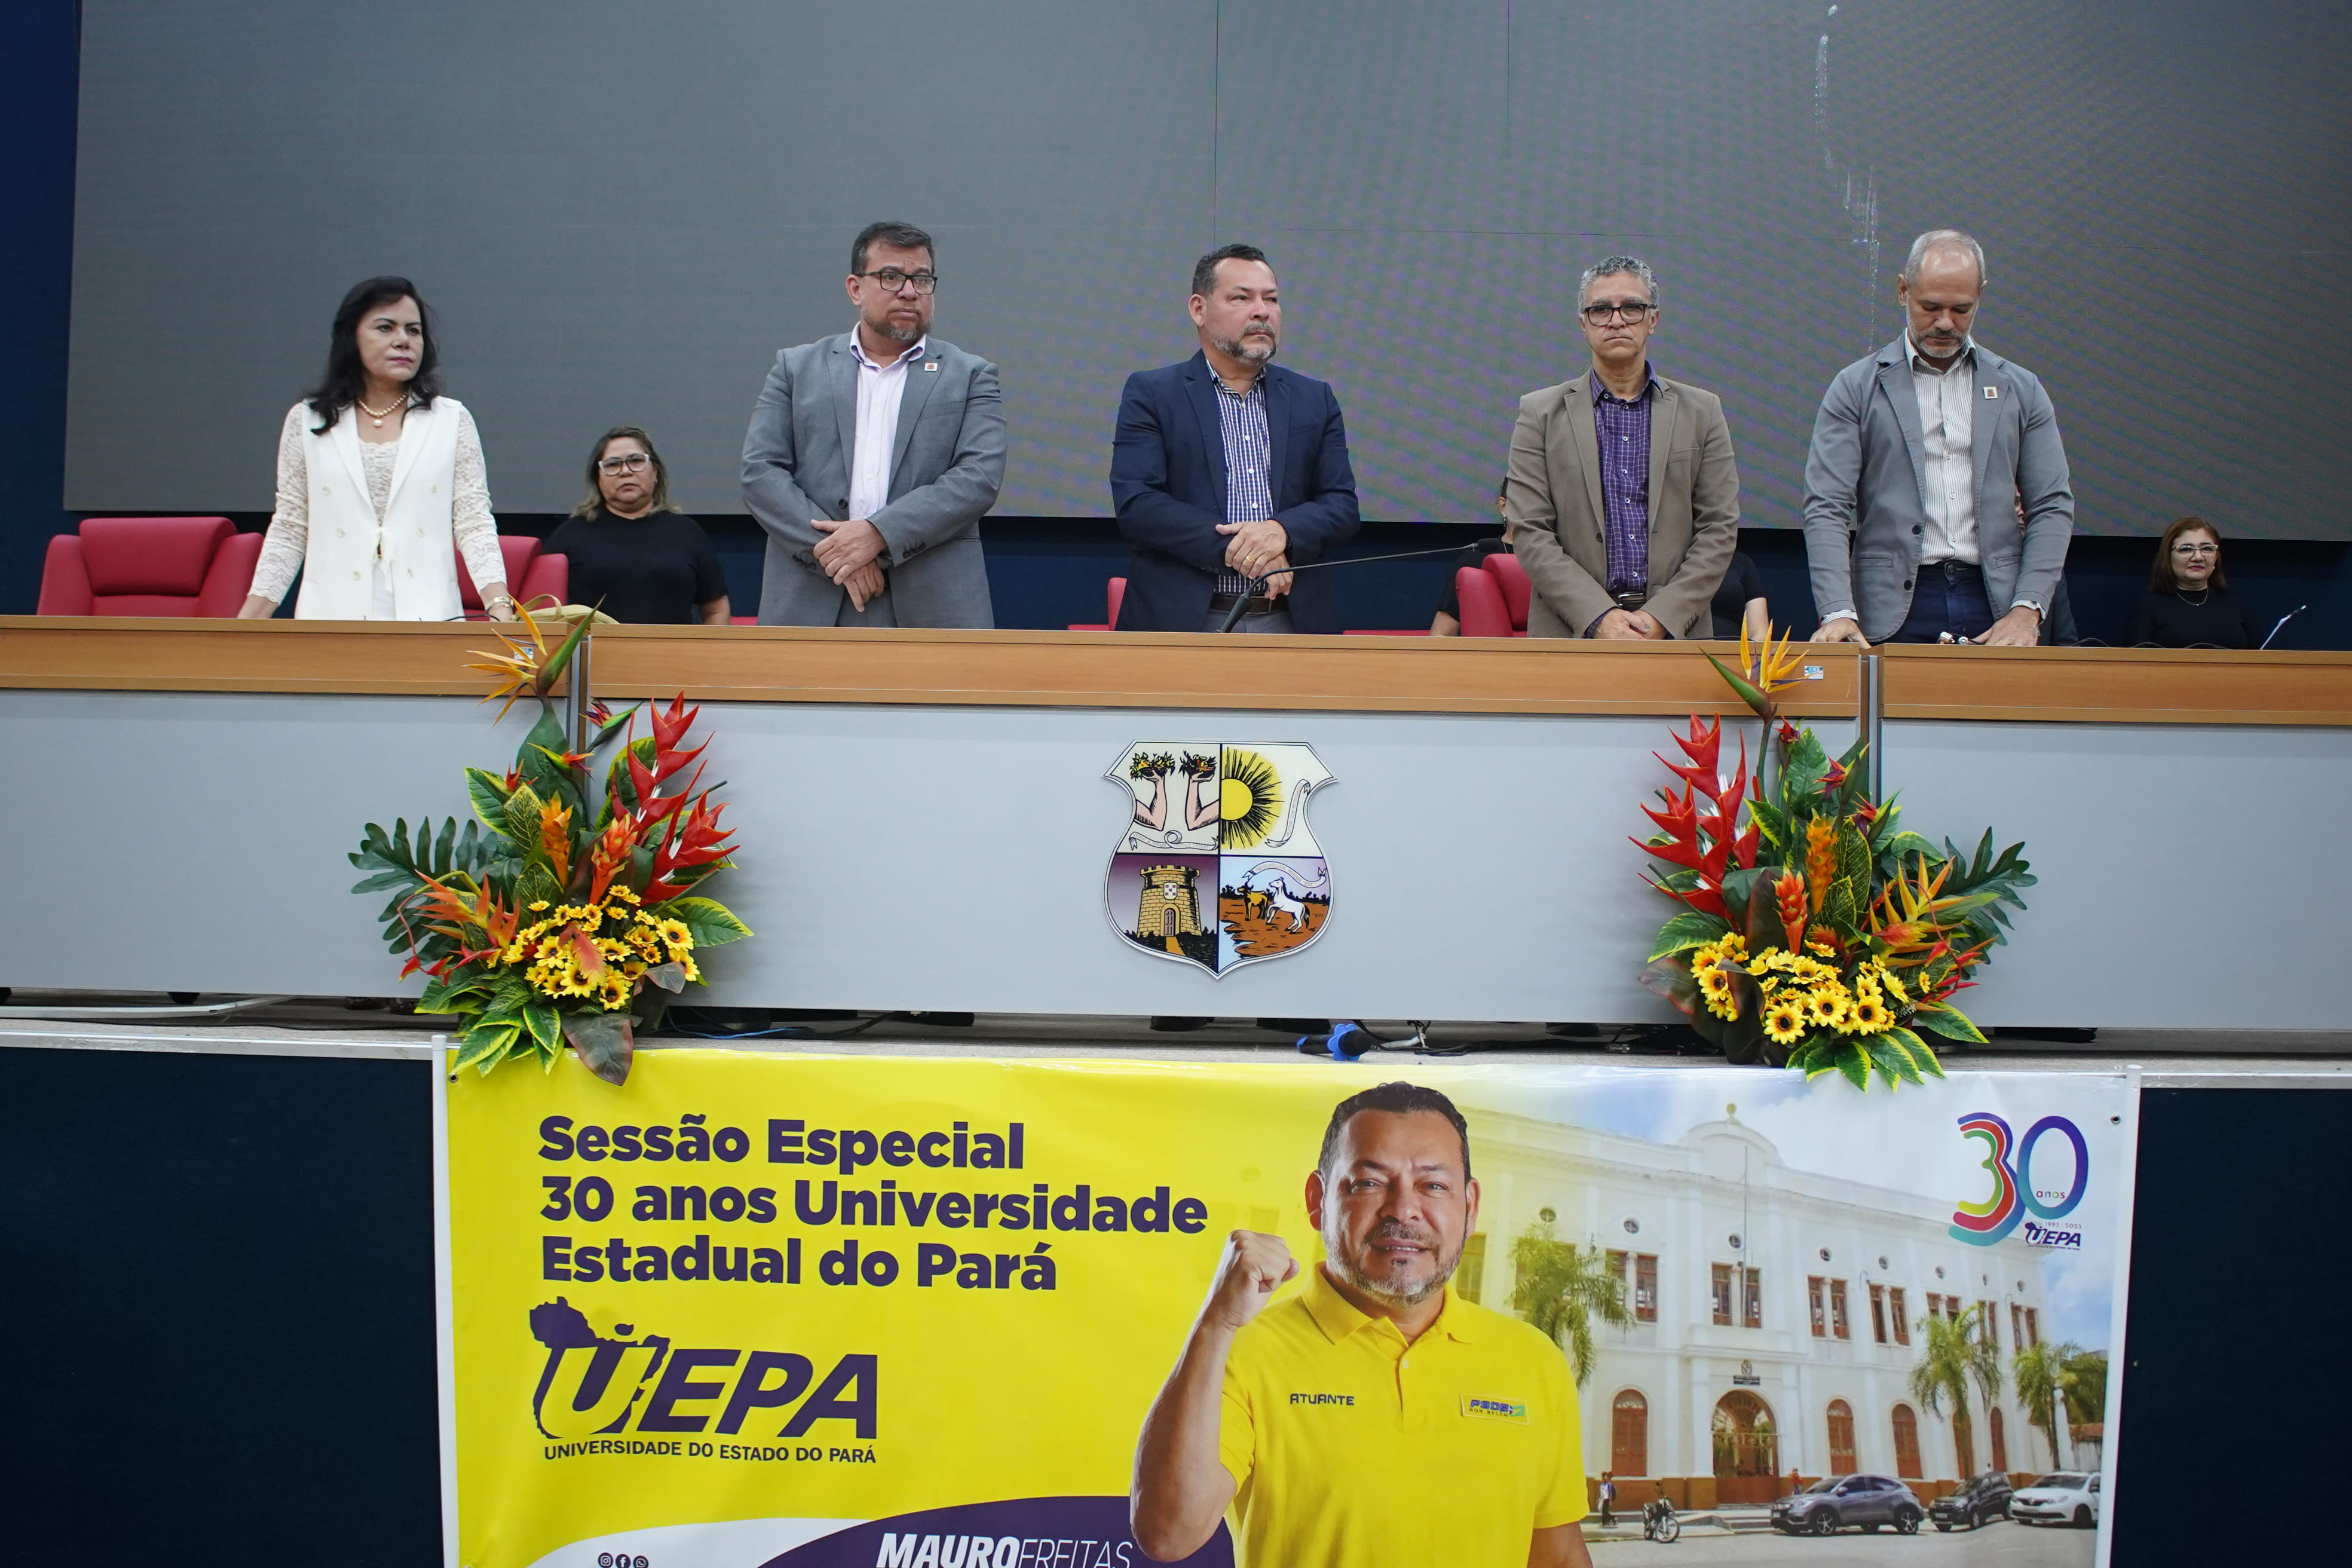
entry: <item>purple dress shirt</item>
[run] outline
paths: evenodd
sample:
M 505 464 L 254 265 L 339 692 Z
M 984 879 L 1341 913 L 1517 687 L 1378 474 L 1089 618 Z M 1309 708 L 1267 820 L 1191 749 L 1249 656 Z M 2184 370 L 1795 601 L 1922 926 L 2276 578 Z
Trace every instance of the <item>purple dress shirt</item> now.
M 1648 520 L 1651 423 L 1655 380 L 1650 376 L 1634 400 L 1621 400 L 1610 393 L 1596 372 L 1591 379 L 1603 512 L 1608 591 L 1612 595 L 1647 591 Z

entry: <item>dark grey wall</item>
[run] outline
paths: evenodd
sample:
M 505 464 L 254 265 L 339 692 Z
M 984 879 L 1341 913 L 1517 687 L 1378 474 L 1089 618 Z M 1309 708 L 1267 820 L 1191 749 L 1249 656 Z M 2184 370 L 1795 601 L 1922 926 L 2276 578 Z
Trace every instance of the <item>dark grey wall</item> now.
M 343 288 L 375 270 L 407 272 L 442 311 L 450 384 L 482 422 L 497 501 L 527 513 L 567 508 L 587 440 L 613 421 L 643 422 L 664 442 L 689 510 L 731 511 L 744 416 L 776 347 L 841 328 L 847 238 L 872 216 L 907 216 L 941 237 L 940 332 L 1002 364 L 1013 438 L 1003 514 L 1101 515 L 1114 401 L 1126 373 L 1189 352 L 1181 302 L 1190 258 L 1216 240 L 1247 237 L 1272 251 L 1288 294 L 1287 363 L 1338 384 L 1370 518 L 1483 521 L 1518 395 L 1580 368 L 1569 312 L 1577 269 L 1614 249 L 1651 258 L 1666 283 L 1661 368 L 1723 392 L 1740 448 L 1751 523 L 1794 523 L 1811 411 L 1830 374 L 1896 331 L 1890 278 L 1914 232 L 1946 222 L 1975 228 L 1993 257 L 1984 341 L 2045 375 L 2057 397 L 2089 531 L 2144 534 L 2194 509 L 2236 537 L 2352 538 L 2352 519 L 2322 469 L 2352 407 L 2338 364 L 2352 335 L 2326 300 L 2345 266 L 2352 148 L 2352 20 L 2337 6 L 2128 0 L 2050 5 L 1486 0 L 909 1 L 889 7 L 415 0 L 392 28 L 370 13 L 275 0 L 91 1 L 84 26 L 67 504 L 78 510 L 266 508 L 277 420 L 322 358 L 325 321 Z

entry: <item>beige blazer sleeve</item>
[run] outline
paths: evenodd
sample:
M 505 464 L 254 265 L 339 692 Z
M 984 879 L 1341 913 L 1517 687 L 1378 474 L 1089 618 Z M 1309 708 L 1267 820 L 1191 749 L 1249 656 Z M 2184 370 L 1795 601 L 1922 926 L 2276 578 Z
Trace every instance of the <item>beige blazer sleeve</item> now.
M 1579 451 L 1571 414 L 1584 395 L 1585 380 L 1581 377 L 1522 397 L 1509 452 L 1505 499 L 1506 534 L 1533 588 L 1527 631 L 1530 637 L 1576 637 L 1614 605 L 1599 576 L 1606 571 L 1605 552 L 1599 542 L 1596 502 L 1584 494 L 1588 479 L 1597 493 L 1597 447 L 1589 429 L 1583 438 L 1591 452 Z

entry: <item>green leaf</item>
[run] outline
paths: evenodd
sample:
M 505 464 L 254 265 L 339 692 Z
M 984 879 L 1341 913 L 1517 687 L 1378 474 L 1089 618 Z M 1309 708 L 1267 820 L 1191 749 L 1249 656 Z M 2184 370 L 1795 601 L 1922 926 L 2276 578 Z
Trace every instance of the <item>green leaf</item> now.
M 1837 1041 L 1831 1048 L 1834 1055 L 1834 1066 L 1855 1089 L 1867 1091 L 1870 1063 L 1859 1046 L 1850 1039 Z
M 1828 758 L 1820 740 L 1810 729 L 1801 730 L 1797 742 L 1789 747 L 1789 754 L 1781 776 L 1780 805 L 1792 819 L 1801 811 L 1810 810 L 1828 769 Z
M 1916 1066 L 1924 1072 L 1940 1079 L 1946 1076 L 1936 1052 L 1916 1033 L 1898 1026 L 1886 1031 L 1886 1037 L 1901 1040 Z
M 467 767 L 465 772 L 468 797 L 478 818 L 496 832 L 504 833 L 505 807 L 509 794 L 501 779 L 478 768 Z
M 538 851 L 540 841 L 540 822 L 542 801 L 528 781 L 520 783 L 505 802 L 499 821 L 491 825 L 526 855 Z
M 519 1037 L 520 1028 L 519 1021 L 484 1018 L 460 1032 L 461 1047 L 452 1065 L 455 1070 L 476 1066 L 486 1075 L 503 1059 Z
M 516 897 L 528 919 L 534 920 L 546 911 L 531 911 L 530 905 L 543 900 L 552 906 L 565 901 L 565 891 L 556 881 L 551 870 L 541 863 L 534 862 L 525 867 L 516 882 Z
M 1864 1038 L 1861 1042 L 1879 1073 L 1892 1088 L 1906 1081 L 1916 1085 L 1922 1081 L 1919 1071 L 1901 1042 L 1882 1036 Z
M 1639 973 L 1639 983 L 1667 1001 L 1679 1011 L 1695 1020 L 1704 1010 L 1697 984 L 1691 973 L 1686 960 L 1677 954 L 1652 960 Z M 1713 1036 L 1707 1036 L 1710 1044 L 1717 1043 Z
M 624 1012 L 603 1012 L 566 1015 L 563 1020 L 564 1032 L 583 1062 L 595 1076 L 616 1086 L 625 1083 L 633 1059 L 634 1043 L 629 1016 Z
M 1948 1004 L 1924 1004 L 1920 1005 L 1915 1023 L 1939 1035 L 1973 1044 L 1988 1044 L 1986 1037 L 1973 1022 Z
M 1763 841 L 1777 849 L 1785 850 L 1789 847 L 1786 821 L 1778 806 L 1764 799 L 1751 797 L 1748 804 L 1748 820 L 1756 826 Z
M 677 897 L 654 907 L 657 912 L 681 920 L 688 927 L 697 949 L 722 945 L 754 934 L 733 913 L 714 900 L 704 897 Z
M 553 1005 L 535 995 L 525 1001 L 522 1009 L 523 1021 L 537 1048 L 543 1052 L 553 1050 L 560 1045 L 563 1034 L 561 1016 Z
M 1707 912 L 1685 910 L 1669 919 L 1654 940 L 1648 959 L 1654 961 L 1717 942 L 1732 929 L 1727 921 Z
M 674 993 L 681 992 L 687 981 L 684 963 L 673 961 L 645 970 L 643 978 L 664 991 Z
M 1735 929 L 1746 930 L 1750 924 L 1748 912 L 1750 902 L 1759 895 L 1769 904 L 1772 899 L 1768 880 L 1777 873 L 1774 868 L 1759 867 L 1750 868 L 1735 868 L 1726 871 L 1720 891 Z

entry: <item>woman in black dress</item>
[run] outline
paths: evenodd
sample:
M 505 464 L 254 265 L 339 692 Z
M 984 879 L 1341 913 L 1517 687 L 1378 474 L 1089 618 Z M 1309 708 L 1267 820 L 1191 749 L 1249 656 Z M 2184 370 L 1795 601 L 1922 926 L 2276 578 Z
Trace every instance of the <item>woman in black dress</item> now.
M 2219 532 L 2204 520 L 2192 516 L 2180 519 L 2168 527 L 2158 545 L 2148 589 L 2132 615 L 2126 642 L 2134 646 L 2242 649 L 2256 647 L 2260 641 L 2244 602 L 2229 587 L 2221 562 Z
M 592 451 L 586 472 L 588 491 L 575 511 L 547 539 L 544 549 L 568 558 L 568 600 L 593 606 L 624 624 L 730 624 L 730 605 L 715 548 L 697 521 L 676 510 L 668 497 L 666 469 L 645 430 L 623 426 L 605 433 Z

